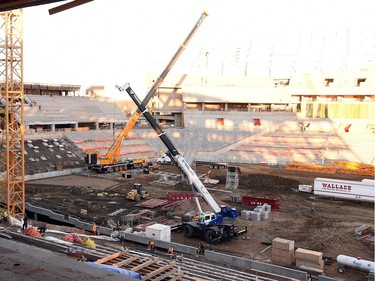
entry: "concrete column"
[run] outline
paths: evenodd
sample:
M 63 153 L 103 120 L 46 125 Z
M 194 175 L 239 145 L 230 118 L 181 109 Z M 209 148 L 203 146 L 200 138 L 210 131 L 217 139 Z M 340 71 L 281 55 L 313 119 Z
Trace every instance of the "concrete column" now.
M 225 103 L 224 106 L 224 111 L 227 112 L 228 110 L 228 103 Z
M 55 132 L 55 124 L 51 124 L 51 132 Z
M 99 122 L 95 122 L 95 130 L 99 130 Z
M 205 105 L 203 101 L 202 106 L 202 110 L 204 113 L 204 105 Z
M 78 129 L 78 122 L 74 124 L 74 128 L 76 132 Z
M 113 130 L 114 126 L 114 123 L 112 122 L 110 123 L 109 124 L 109 129 L 112 130 Z

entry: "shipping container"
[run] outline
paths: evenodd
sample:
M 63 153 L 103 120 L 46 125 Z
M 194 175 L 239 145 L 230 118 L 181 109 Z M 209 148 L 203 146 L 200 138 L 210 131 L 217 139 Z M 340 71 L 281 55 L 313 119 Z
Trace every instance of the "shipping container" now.
M 334 179 L 324 178 L 316 178 L 314 181 L 314 195 L 352 200 L 359 201 L 374 202 L 375 200 L 374 184 L 373 181 L 354 181 Z
M 266 204 L 271 205 L 272 210 L 279 210 L 280 204 L 280 198 L 278 197 L 273 198 L 269 197 L 260 197 L 247 194 L 242 196 L 242 205 L 248 207 L 256 207 L 260 205 Z

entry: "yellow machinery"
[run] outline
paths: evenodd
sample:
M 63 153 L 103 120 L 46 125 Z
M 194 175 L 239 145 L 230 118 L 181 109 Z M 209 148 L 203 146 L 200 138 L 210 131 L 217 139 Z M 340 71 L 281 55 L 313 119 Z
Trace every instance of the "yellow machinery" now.
M 132 190 L 127 193 L 126 199 L 132 200 L 135 201 L 140 201 L 141 199 L 145 199 L 150 197 L 150 194 L 146 191 L 143 190 L 143 188 L 142 184 L 138 183 L 135 183 Z
M 85 157 L 85 163 L 87 164 L 88 168 L 100 173 L 113 172 L 119 171 L 126 170 L 129 163 L 127 162 L 119 162 L 120 155 L 122 144 L 124 140 L 129 134 L 131 130 L 138 120 L 142 114 L 138 109 L 132 116 L 125 127 L 116 139 L 105 155 L 99 155 L 99 153 L 91 151 L 86 152 Z M 160 76 L 155 82 L 150 90 L 142 102 L 146 106 L 150 100 L 156 92 L 160 85 L 184 50 L 191 39 L 200 26 L 203 21 L 209 14 L 205 11 L 204 11 L 195 25 L 185 40 L 181 45 L 165 69 Z

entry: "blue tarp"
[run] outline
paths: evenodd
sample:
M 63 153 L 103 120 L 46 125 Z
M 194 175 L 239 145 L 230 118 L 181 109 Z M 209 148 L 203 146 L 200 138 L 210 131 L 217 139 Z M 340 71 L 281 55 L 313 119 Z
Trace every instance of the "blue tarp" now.
M 86 262 L 86 263 L 95 267 L 100 268 L 113 272 L 121 274 L 127 276 L 132 277 L 137 279 L 142 280 L 141 275 L 138 273 L 133 271 L 127 270 L 120 268 L 108 265 L 100 264 L 98 264 L 94 262 Z

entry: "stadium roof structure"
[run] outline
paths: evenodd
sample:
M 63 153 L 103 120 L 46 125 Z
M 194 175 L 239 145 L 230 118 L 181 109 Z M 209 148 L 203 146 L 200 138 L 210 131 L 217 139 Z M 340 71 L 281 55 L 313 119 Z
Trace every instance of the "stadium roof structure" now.
M 5 0 L 0 2 L 0 12 L 8 11 L 10 10 L 24 8 L 41 5 L 50 4 L 57 2 L 67 2 L 63 0 L 21 0 L 23 1 L 17 0 Z M 49 9 L 49 13 L 52 14 L 63 11 L 67 9 L 72 8 L 92 1 L 94 0 L 73 0 L 75 1 L 70 1 L 59 6 Z

